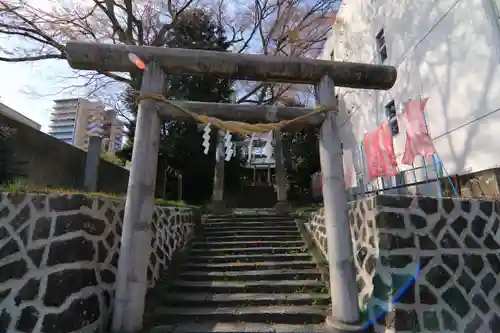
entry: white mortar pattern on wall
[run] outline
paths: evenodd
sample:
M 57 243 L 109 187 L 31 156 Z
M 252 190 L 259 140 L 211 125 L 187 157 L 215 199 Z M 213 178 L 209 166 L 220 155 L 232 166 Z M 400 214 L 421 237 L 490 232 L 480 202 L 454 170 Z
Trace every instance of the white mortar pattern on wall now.
M 324 226 L 325 222 L 324 221 L 324 208 L 320 208 L 318 211 L 312 214 L 310 219 L 306 225 L 307 229 L 312 236 L 316 243 L 320 245 L 319 248 L 325 257 L 327 259 L 327 246 L 326 230 Z
M 60 315 L 74 306 L 83 303 L 85 299 L 98 298 L 98 309 L 74 332 L 93 332 L 106 330 L 114 284 L 118 253 L 124 205 L 123 201 L 94 198 L 86 198 L 82 196 L 24 195 L 1 194 L 0 207 L 0 307 L 0 328 L 4 327 L 8 333 L 27 332 L 40 332 L 55 329 L 54 325 L 63 324 L 64 320 L 53 316 L 51 325 L 47 322 L 43 329 L 44 321 L 52 315 Z M 164 207 L 156 207 L 152 227 L 154 231 L 152 253 L 156 260 L 150 260 L 149 267 L 151 274 L 149 283 L 152 287 L 162 270 L 168 266 L 174 252 L 182 249 L 193 235 L 194 225 L 192 210 L 186 208 Z M 47 306 L 47 296 L 53 300 L 55 296 L 47 295 L 49 278 L 59 277 L 64 284 L 63 274 L 76 271 L 85 272 L 93 272 L 96 284 L 85 280 L 80 290 L 73 290 L 70 294 L 57 297 L 58 306 Z M 58 260 L 52 253 L 54 246 L 76 241 L 80 240 L 93 254 L 91 258 L 69 262 L 50 264 L 49 260 Z M 16 301 L 27 284 L 34 281 L 34 290 L 28 291 L 29 297 Z M 60 211 L 50 205 L 55 201 L 61 201 L 54 206 L 69 205 L 70 210 Z M 63 327 L 57 327 L 57 332 L 71 332 Z M 36 232 L 46 233 L 46 237 L 37 238 Z M 17 326 L 23 317 L 24 326 Z M 82 249 L 72 248 L 75 253 Z M 5 278 L 6 274 L 12 274 L 9 279 Z M 82 223 L 77 227 L 71 223 Z M 64 257 L 68 253 L 58 253 Z M 23 261 L 27 266 L 23 270 Z
M 155 207 L 155 209 L 152 223 L 155 234 L 152 241 L 152 248 L 162 252 L 164 256 L 159 256 L 157 251 L 152 250 L 151 254 L 155 259 L 150 259 L 149 264 L 149 268 L 153 275 L 149 280 L 149 288 L 153 287 L 168 263 L 173 259 L 173 256 L 178 250 L 183 249 L 194 236 L 194 231 L 193 214 L 192 209 L 188 208 Z M 175 212 L 172 216 L 167 215 L 170 213 Z M 186 217 L 188 221 L 184 221 L 183 217 Z
M 355 256 L 355 264 L 357 276 L 358 292 L 358 303 L 361 308 L 366 304 L 368 299 L 372 296 L 373 286 L 373 276 L 378 267 L 370 269 L 368 268 L 371 258 L 378 258 L 379 254 L 379 250 L 374 241 L 378 238 L 378 234 L 374 224 L 374 213 L 371 206 L 365 202 L 361 205 L 349 205 L 349 218 L 351 229 L 351 235 L 353 242 L 353 252 Z M 356 223 L 362 216 L 366 216 L 367 224 Z
M 375 237 L 376 229 L 370 227 L 369 232 L 363 233 L 360 229 L 364 226 L 358 226 L 354 224 L 351 224 L 351 235 L 353 238 L 353 252 L 356 256 L 354 261 L 357 275 L 358 293 L 359 291 L 358 300 L 359 306 L 362 307 L 366 304 L 366 300 L 371 296 L 373 288 L 373 284 L 372 282 L 374 271 L 370 272 L 363 268 L 365 262 L 359 260 L 358 254 L 363 247 L 368 253 L 367 259 L 371 256 L 378 257 L 378 249 L 369 243 L 370 237 Z M 306 223 L 306 227 L 309 232 L 318 245 L 325 258 L 328 258 L 327 253 L 327 241 L 326 230 L 324 226 L 324 209 L 322 208 L 312 214 L 310 220 Z M 351 204 L 350 214 L 364 214 L 357 208 L 353 208 Z M 355 235 L 362 235 L 359 240 L 355 239 Z M 353 216 L 349 215 L 349 219 L 352 220 Z M 374 214 L 370 211 L 372 215 Z
M 349 214 L 355 249 L 358 286 L 362 282 L 359 298 L 360 305 L 366 302 L 365 297 L 373 295 L 375 279 L 380 283 L 375 287 L 389 290 L 396 274 L 407 275 L 417 262 L 422 266 L 419 277 L 413 287 L 408 290 L 401 302 L 393 305 L 394 312 L 385 317 L 385 323 L 375 324 L 376 332 L 411 332 L 415 329 L 420 332 L 441 332 L 480 333 L 495 332 L 500 326 L 500 283 L 497 278 L 500 273 L 500 204 L 489 201 L 378 196 L 350 204 Z M 322 216 L 313 216 L 308 227 L 321 248 L 326 246 Z M 375 303 L 382 304 L 386 302 L 376 299 Z M 320 210 L 316 215 L 323 215 Z

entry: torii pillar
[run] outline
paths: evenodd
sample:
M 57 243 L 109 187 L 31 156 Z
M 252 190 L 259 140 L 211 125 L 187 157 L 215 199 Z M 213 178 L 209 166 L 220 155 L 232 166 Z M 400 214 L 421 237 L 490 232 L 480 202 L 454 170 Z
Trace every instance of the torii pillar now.
M 157 103 L 152 100 L 142 100 L 139 104 L 128 187 L 123 222 L 123 226 L 119 256 L 112 328 L 112 332 L 135 333 L 142 328 L 145 299 L 148 284 L 147 273 L 151 248 L 151 242 L 152 232 L 150 227 L 153 210 L 160 135 L 160 119 L 158 113 Z M 155 62 L 151 61 L 146 65 L 141 87 L 141 94 L 163 94 L 165 75 L 161 67 L 157 66 Z
M 332 302 L 332 315 L 327 318 L 327 325 L 338 333 L 363 332 L 359 324 L 360 316 L 358 304 L 358 295 L 352 240 L 347 208 L 347 197 L 344 182 L 343 164 L 339 129 L 337 122 L 338 108 L 334 90 L 335 86 L 332 78 L 325 75 L 316 86 L 316 93 L 318 102 L 327 112 L 327 117 L 320 128 L 319 149 L 321 170 L 323 179 L 323 192 L 325 226 L 327 237 L 327 253 L 329 265 L 330 291 Z
M 291 212 L 292 208 L 288 201 L 287 180 L 284 159 L 282 138 L 281 135 L 282 131 L 278 129 L 273 131 L 275 159 L 276 187 L 277 198 L 277 202 L 274 208 L 277 214 L 287 214 Z M 277 107 L 284 106 L 281 102 L 275 103 L 273 112 L 267 117 L 270 122 L 276 122 Z
M 223 132 L 217 129 L 216 136 L 216 160 L 214 169 L 213 188 L 212 201 L 209 207 L 210 211 L 214 214 L 223 214 L 228 212 L 229 210 L 226 205 L 224 198 L 224 184 L 225 162 L 225 157 L 224 136 Z
M 277 214 L 286 214 L 291 212 L 292 208 L 288 201 L 287 188 L 287 180 L 284 159 L 282 139 L 280 130 L 274 130 L 275 146 L 275 166 L 276 178 L 277 198 L 277 202 L 274 208 Z
M 225 156 L 224 135 L 223 131 L 217 130 L 216 135 L 216 161 L 214 169 L 213 188 L 212 201 L 209 207 L 210 211 L 215 214 L 222 214 L 227 213 L 231 211 L 227 206 L 224 196 L 225 160 Z M 235 105 L 237 97 L 235 92 L 233 92 L 230 97 L 230 102 Z

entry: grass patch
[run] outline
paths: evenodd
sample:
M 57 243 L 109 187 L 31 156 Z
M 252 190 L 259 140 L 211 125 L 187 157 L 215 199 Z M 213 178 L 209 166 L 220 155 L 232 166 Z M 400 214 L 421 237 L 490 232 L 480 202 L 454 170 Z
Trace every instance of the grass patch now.
M 8 193 L 17 194 L 31 193 L 40 194 L 80 195 L 84 195 L 93 197 L 97 197 L 109 199 L 124 200 L 125 198 L 125 194 L 121 195 L 113 193 L 99 192 L 87 192 L 78 190 L 62 188 L 54 188 L 23 184 L 24 183 L 12 183 L 10 184 L 0 185 L 0 192 L 4 192 Z M 154 199 L 154 204 L 157 206 L 194 207 L 194 206 L 187 205 L 182 201 L 177 201 L 161 199 Z
M 316 211 L 321 208 L 323 208 L 323 203 L 314 203 L 316 204 L 312 204 L 305 206 L 297 207 L 293 210 L 298 213 L 304 213 Z
M 160 199 L 154 199 L 154 204 L 158 206 L 168 206 L 187 207 L 193 207 L 195 206 L 190 206 L 185 204 L 184 201 L 179 201 Z
M 320 209 L 323 208 L 323 203 L 314 203 L 316 204 L 311 204 L 306 206 L 296 207 L 294 209 L 293 214 L 297 217 L 305 219 L 309 219 L 310 215 L 316 212 Z

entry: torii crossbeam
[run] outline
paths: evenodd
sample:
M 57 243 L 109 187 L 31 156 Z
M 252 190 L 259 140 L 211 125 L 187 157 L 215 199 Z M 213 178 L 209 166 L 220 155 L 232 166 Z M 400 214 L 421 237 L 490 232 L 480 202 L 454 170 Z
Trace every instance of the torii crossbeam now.
M 347 200 L 344 185 L 343 167 L 338 126 L 336 122 L 337 102 L 334 91 L 335 85 L 354 88 L 388 90 L 394 85 L 397 75 L 395 67 L 388 66 L 287 57 L 235 54 L 231 53 L 167 48 L 89 43 L 71 41 L 65 47 L 69 64 L 75 69 L 132 72 L 137 70 L 128 58 L 131 52 L 147 63 L 141 87 L 141 95 L 163 94 L 165 74 L 211 74 L 222 78 L 245 80 L 304 84 L 312 84 L 316 86 L 317 101 L 326 113 L 308 118 L 306 124 L 321 125 L 320 142 L 320 159 L 323 176 L 323 191 L 329 266 L 333 316 L 327 321 L 339 332 L 354 331 L 359 314 L 351 237 L 347 213 Z M 126 202 L 113 315 L 113 332 L 132 333 L 141 330 L 147 284 L 147 267 L 150 250 L 150 222 L 153 210 L 153 199 L 160 131 L 160 119 L 158 110 L 165 117 L 187 120 L 186 116 L 170 105 L 158 107 L 157 102 L 150 100 L 141 100 L 138 113 L 129 183 Z M 187 102 L 182 105 L 188 109 L 227 120 L 254 122 L 269 120 L 270 107 L 260 106 L 256 107 Z M 277 120 L 293 118 L 311 111 L 308 109 L 282 107 L 273 112 L 273 117 Z
M 66 46 L 67 59 L 71 67 L 77 69 L 86 69 L 116 72 L 129 72 L 138 70 L 129 59 L 129 53 L 135 54 L 144 61 L 154 60 L 168 74 L 195 74 L 209 73 L 216 76 L 238 80 L 260 81 L 305 84 L 317 84 L 324 75 L 328 75 L 333 78 L 337 86 L 354 88 L 386 90 L 392 87 L 396 79 L 396 69 L 390 66 L 345 62 L 339 62 L 306 58 L 285 57 L 198 50 L 173 48 L 75 42 L 68 42 Z

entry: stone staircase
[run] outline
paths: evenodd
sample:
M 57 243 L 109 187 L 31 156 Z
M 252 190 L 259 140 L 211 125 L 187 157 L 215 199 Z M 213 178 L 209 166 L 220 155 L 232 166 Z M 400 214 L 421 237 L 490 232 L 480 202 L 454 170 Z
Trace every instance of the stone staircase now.
M 183 262 L 178 265 L 177 272 L 159 281 L 148 297 L 145 319 L 145 326 L 158 326 L 153 332 L 161 332 L 254 331 L 291 331 L 295 330 L 318 331 L 325 319 L 330 302 L 330 298 L 319 269 L 306 247 L 296 223 L 288 216 L 247 214 L 209 217 L 203 225 L 202 234 L 196 239 Z

